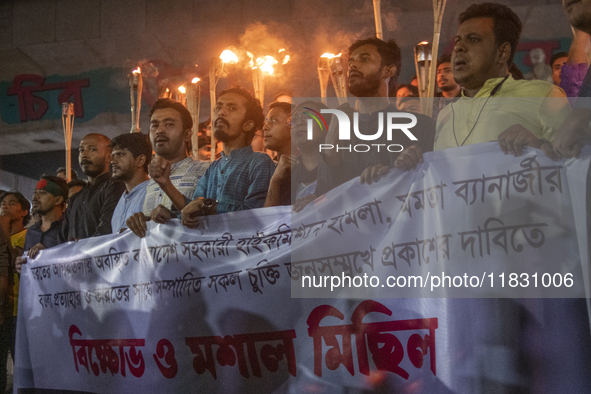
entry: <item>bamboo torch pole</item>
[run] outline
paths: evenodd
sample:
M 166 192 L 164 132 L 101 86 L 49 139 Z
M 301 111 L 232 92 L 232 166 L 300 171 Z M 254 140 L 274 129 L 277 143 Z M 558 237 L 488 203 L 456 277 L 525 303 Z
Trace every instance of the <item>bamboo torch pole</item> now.
M 324 53 L 319 59 L 317 68 L 319 77 L 321 96 L 321 101 L 327 106 L 327 90 L 328 80 L 330 76 L 328 65 L 328 57 L 333 54 Z
M 379 39 L 383 40 L 382 20 L 381 19 L 381 0 L 373 0 L 374 14 L 376 29 L 376 37 Z
M 433 0 L 434 14 L 434 33 L 432 45 L 432 51 L 428 89 L 427 108 L 426 116 L 432 116 L 436 77 L 436 73 L 440 35 L 442 20 L 447 0 Z
M 342 61 L 340 54 L 328 60 L 331 78 L 339 104 L 340 105 L 344 104 L 347 100 L 347 94 L 346 81 Z
M 195 77 L 188 86 L 186 92 L 187 108 L 191 115 L 193 122 L 192 139 L 191 137 L 192 145 L 192 155 L 194 160 L 198 160 L 198 152 L 199 148 L 198 143 L 199 121 L 200 88 L 198 84 L 199 78 Z
M 210 61 L 209 77 L 210 81 L 210 98 L 211 106 L 210 110 L 211 128 L 211 146 L 213 150 L 215 146 L 216 148 L 216 143 L 214 135 L 214 124 L 213 126 L 214 118 L 214 111 L 216 103 L 216 99 L 217 71 L 220 60 L 214 57 Z M 210 160 L 213 162 L 215 159 L 215 154 L 212 154 Z
M 64 134 L 65 146 L 66 154 L 65 158 L 66 176 L 68 182 L 71 181 L 71 148 L 73 128 L 74 112 L 74 104 L 70 102 L 63 102 L 62 105 L 62 119 Z
M 131 126 L 131 132 L 140 132 L 139 121 L 140 117 L 141 105 L 141 94 L 143 86 L 142 76 L 141 74 L 141 70 L 139 67 L 133 71 L 130 77 L 130 88 L 131 110 L 132 125 Z

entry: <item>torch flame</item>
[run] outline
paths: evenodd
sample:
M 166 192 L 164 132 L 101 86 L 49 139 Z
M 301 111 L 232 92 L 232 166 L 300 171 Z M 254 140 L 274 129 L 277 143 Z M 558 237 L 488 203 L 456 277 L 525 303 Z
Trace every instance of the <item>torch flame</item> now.
M 220 58 L 223 62 L 224 63 L 236 63 L 238 62 L 238 58 L 236 54 L 235 53 L 231 51 L 226 49 L 221 53 Z
M 182 86 L 182 85 L 178 87 L 178 89 L 181 93 L 185 94 L 183 93 L 186 93 L 186 89 L 185 86 Z
M 337 54 L 339 55 L 335 55 L 331 53 L 325 53 L 321 55 L 321 58 L 326 58 L 331 59 L 335 57 L 339 57 L 343 54 L 341 53 Z
M 137 74 L 141 74 L 141 70 L 139 66 L 138 68 L 132 71 L 132 72 L 134 75 Z
M 430 43 L 427 41 L 423 41 L 418 44 L 419 45 L 425 45 Z
M 251 68 L 252 66 L 253 70 L 255 68 L 254 65 L 254 55 L 250 52 L 246 51 L 248 52 L 246 52 L 247 54 L 250 58 L 250 62 L 249 63 Z
M 287 63 L 290 61 L 290 55 L 286 55 L 283 60 L 282 64 L 286 64 Z
M 287 49 L 284 48 L 281 48 L 278 52 L 279 53 L 283 52 Z
M 266 56 L 257 58 L 256 61 L 256 67 L 252 67 L 255 68 L 259 68 L 264 72 L 268 73 L 270 75 L 274 73 L 274 69 L 273 65 L 277 64 L 278 63 L 276 59 L 271 56 Z
M 196 77 L 192 79 L 191 83 L 195 84 L 196 83 L 200 81 L 200 78 Z

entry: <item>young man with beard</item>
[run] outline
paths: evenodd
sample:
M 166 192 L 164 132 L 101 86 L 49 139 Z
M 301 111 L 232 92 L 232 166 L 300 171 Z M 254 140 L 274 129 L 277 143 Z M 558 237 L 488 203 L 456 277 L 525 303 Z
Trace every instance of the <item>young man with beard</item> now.
M 366 135 L 375 134 L 379 127 L 380 116 L 385 121 L 386 114 L 398 112 L 395 105 L 391 103 L 388 97 L 389 84 L 395 84 L 401 68 L 401 56 L 400 49 L 394 41 L 385 42 L 375 37 L 354 42 L 349 48 L 348 73 L 348 91 L 357 98 L 359 131 Z M 361 140 L 352 133 L 349 141 L 339 141 L 338 121 L 331 122 L 326 138 L 326 143 L 331 145 L 382 144 L 382 148 L 367 152 L 360 152 L 332 149 L 323 151 L 322 160 L 318 169 L 318 181 L 315 194 L 302 199 L 294 208 L 298 211 L 315 198 L 348 181 L 363 174 L 364 170 L 373 168 L 379 164 L 384 167 L 392 166 L 399 155 L 399 151 L 388 151 L 385 146 L 396 145 L 407 146 L 417 144 L 424 150 L 428 151 L 432 149 L 435 127 L 434 120 L 424 115 L 413 113 L 417 120 L 416 125 L 409 130 L 418 139 L 414 141 L 400 130 L 395 130 L 392 134 L 392 140 L 388 140 L 385 130 L 378 139 L 370 141 Z M 347 104 L 337 108 L 348 114 L 352 128 L 354 123 L 354 109 Z M 371 183 L 371 178 L 362 177 L 361 182 Z M 400 123 L 411 123 L 406 119 L 401 118 Z
M 438 150 L 496 140 L 505 154 L 521 155 L 524 145 L 539 148 L 551 155 L 552 150 L 550 143 L 559 127 L 570 111 L 570 106 L 563 91 L 552 84 L 542 81 L 514 80 L 509 71 L 516 50 L 522 26 L 518 17 L 509 7 L 491 2 L 471 5 L 459 18 L 460 24 L 452 57 L 454 80 L 463 87 L 462 97 L 442 110 L 438 117 L 434 150 Z M 423 160 L 423 152 L 415 146 L 404 150 L 394 165 L 406 171 L 414 167 Z
M 36 223 L 28 229 L 25 240 L 24 250 L 28 252 L 27 256 L 34 259 L 40 250 L 52 247 L 59 244 L 59 239 L 60 227 L 63 220 L 64 209 L 68 196 L 68 187 L 64 178 L 53 176 L 42 176 L 33 194 L 32 205 L 33 212 L 40 216 L 41 220 Z M 17 264 L 17 272 L 21 272 L 20 271 Z M 20 258 L 16 258 L 18 263 Z
M 194 161 L 188 153 L 192 134 L 193 122 L 190 113 L 181 103 L 168 99 L 158 99 L 150 111 L 150 140 L 156 155 L 148 167 L 149 174 L 151 178 L 148 184 L 143 210 L 130 216 L 126 223 L 128 228 L 138 236 L 143 237 L 147 228 L 146 222 L 151 219 L 159 223 L 164 222 L 167 214 L 173 207 L 179 210 L 191 201 L 197 183 L 211 163 L 202 161 Z
M 364 134 L 373 134 L 379 127 L 379 117 L 387 113 L 397 112 L 395 105 L 391 104 L 388 95 L 388 84 L 395 84 L 401 68 L 401 58 L 400 49 L 394 41 L 385 42 L 375 37 L 355 42 L 349 47 L 348 74 L 348 91 L 356 97 L 359 110 L 359 130 Z M 316 195 L 323 194 L 340 184 L 363 174 L 364 170 L 379 164 L 386 166 L 393 164 L 400 152 L 390 152 L 384 147 L 378 151 L 361 153 L 345 151 L 328 150 L 324 156 L 324 160 L 328 166 L 319 166 L 319 177 Z M 393 131 L 392 140 L 386 140 L 387 134 L 385 131 L 378 140 L 368 141 L 361 140 L 352 135 L 350 145 L 362 143 L 409 146 L 415 144 L 428 151 L 432 150 L 435 127 L 434 120 L 424 115 L 413 113 L 418 122 L 410 131 L 417 138 L 415 142 L 399 130 Z M 336 145 L 341 143 L 338 139 L 338 122 L 332 122 L 327 135 L 326 143 Z M 361 183 L 371 183 L 371 179 L 361 177 Z M 353 108 L 342 108 L 352 114 Z M 400 123 L 408 123 L 405 119 Z M 330 171 L 322 171 L 326 167 Z
M 452 69 L 451 59 L 451 55 L 447 55 L 440 56 L 437 66 L 437 76 L 436 81 L 438 86 L 441 91 L 441 95 L 449 104 L 449 101 L 459 96 L 461 88 L 459 84 L 455 81 Z
M 85 136 L 80 143 L 79 152 L 79 164 L 88 179 L 88 186 L 72 196 L 64 216 L 59 239 L 60 243 L 112 233 L 111 226 L 112 215 L 119 199 L 125 188 L 122 182 L 113 180 L 109 171 L 109 165 L 111 157 L 110 139 L 102 134 L 94 133 Z
M 250 143 L 256 131 L 262 128 L 264 120 L 263 110 L 258 100 L 243 88 L 233 88 L 224 91 L 220 94 L 214 110 L 213 127 L 215 137 L 225 145 L 221 158 L 215 161 L 208 169 L 205 175 L 199 181 L 192 201 L 182 209 L 181 214 L 183 224 L 190 228 L 198 227 L 199 217 L 209 215 L 263 207 L 275 165 L 268 155 L 258 152 L 253 152 Z
M 127 218 L 138 212 L 142 212 L 146 195 L 147 187 L 149 182 L 148 167 L 152 159 L 152 148 L 149 139 L 146 135 L 139 133 L 126 133 L 111 139 L 112 157 L 111 161 L 112 175 L 113 180 L 123 181 L 126 189 L 123 193 L 114 211 L 111 223 L 111 227 L 114 234 L 118 233 L 127 228 L 126 223 Z
M 266 199 L 264 203 L 264 207 L 268 207 L 292 204 L 291 181 L 292 175 L 291 136 L 290 125 L 289 121 L 291 116 L 291 103 L 275 101 L 268 105 L 269 111 L 263 127 L 265 146 L 271 150 L 277 152 L 278 159 L 278 163 L 271 179 Z

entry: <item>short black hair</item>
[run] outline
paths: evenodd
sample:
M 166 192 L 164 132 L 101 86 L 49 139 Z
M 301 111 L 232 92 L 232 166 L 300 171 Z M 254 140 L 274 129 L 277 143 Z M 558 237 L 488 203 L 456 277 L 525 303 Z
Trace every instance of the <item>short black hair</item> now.
M 183 131 L 187 130 L 192 129 L 193 125 L 192 117 L 190 113 L 186 107 L 181 103 L 171 99 L 165 98 L 161 98 L 163 99 L 158 99 L 151 109 L 149 113 L 149 117 L 151 118 L 154 112 L 159 109 L 171 108 L 177 111 L 181 116 Z
M 408 97 L 419 97 L 419 91 L 417 87 L 413 85 L 409 84 L 399 84 L 401 85 L 397 85 L 393 96 L 391 97 L 396 97 L 396 93 L 399 92 L 397 91 L 403 88 L 407 88 L 412 94 L 413 95 Z
M 23 217 L 23 226 L 27 226 L 31 218 L 31 214 L 30 211 L 31 205 L 30 203 L 20 192 L 16 191 L 8 191 L 2 196 L 2 200 L 0 200 L 0 202 L 10 195 L 13 195 L 17 200 L 21 206 L 21 210 L 27 210 L 27 215 Z
M 282 96 L 286 96 L 290 97 L 290 98 L 294 96 L 292 91 L 286 90 L 281 90 L 277 92 L 276 92 L 274 96 L 274 101 L 277 101 L 278 98 Z
M 76 171 L 73 169 L 71 169 L 71 178 L 72 180 L 76 180 L 78 179 L 78 175 Z M 56 175 L 60 173 L 61 172 L 66 172 L 66 167 L 59 167 L 56 171 Z
M 211 118 L 208 118 L 206 121 L 199 123 L 198 128 L 198 132 L 206 132 L 207 128 L 210 124 L 211 122 Z
M 515 12 L 505 5 L 494 3 L 483 3 L 479 4 L 473 4 L 460 14 L 459 19 L 460 25 L 467 20 L 475 18 L 493 18 L 493 30 L 495 37 L 495 42 L 499 47 L 506 42 L 510 44 L 511 48 L 511 53 L 506 65 L 510 66 L 513 62 L 513 59 L 517 49 L 522 29 L 522 24 Z
M 64 197 L 63 204 L 65 204 L 68 197 L 69 187 L 68 188 L 68 183 L 65 179 L 55 176 L 47 175 L 43 175 L 40 180 L 47 180 L 52 182 L 56 184 L 61 188 L 63 192 L 63 196 L 61 197 Z
M 553 67 L 555 61 L 563 57 L 568 57 L 568 52 L 559 52 L 554 54 L 553 54 L 550 59 L 550 66 Z
M 254 137 L 257 130 L 261 130 L 264 124 L 265 116 L 259 99 L 255 98 L 249 91 L 239 86 L 222 91 L 217 98 L 224 96 L 223 95 L 232 93 L 240 95 L 246 99 L 246 110 L 245 121 L 249 121 L 252 120 L 255 124 L 252 130 L 248 131 L 246 140 L 249 144 Z
M 436 68 L 438 68 L 441 64 L 446 63 L 451 63 L 451 55 L 449 54 L 444 54 L 438 59 Z
M 277 108 L 284 112 L 289 118 L 291 115 L 291 104 L 286 102 L 275 101 L 271 103 L 268 106 L 269 111 L 270 111 L 275 108 Z
M 394 40 L 384 41 L 375 37 L 355 41 L 349 48 L 348 53 L 351 57 L 352 52 L 358 48 L 365 45 L 374 45 L 381 57 L 381 66 L 396 66 L 396 72 L 391 79 L 390 84 L 396 83 L 401 70 L 401 52 L 400 48 Z
M 152 158 L 152 148 L 150 140 L 147 135 L 140 133 L 124 133 L 112 139 L 110 146 L 113 149 L 126 149 L 133 154 L 134 159 L 141 155 L 145 155 L 146 159 L 144 165 L 144 169 L 147 174 L 149 165 Z

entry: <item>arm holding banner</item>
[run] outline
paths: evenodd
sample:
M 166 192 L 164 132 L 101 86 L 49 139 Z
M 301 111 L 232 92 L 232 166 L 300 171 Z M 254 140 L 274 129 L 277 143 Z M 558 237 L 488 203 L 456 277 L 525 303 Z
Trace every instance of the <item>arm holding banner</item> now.
M 589 126 L 591 121 L 591 109 L 585 108 L 575 108 L 566 119 L 558 131 L 554 140 L 552 143 L 554 152 L 562 157 L 567 158 L 578 157 L 583 146 L 591 142 L 591 130 Z M 589 100 L 587 97 L 583 100 Z
M 551 145 L 550 141 L 538 139 L 531 131 L 519 124 L 515 124 L 501 133 L 498 138 L 499 145 L 504 154 L 511 154 L 517 157 L 521 156 L 523 152 L 523 148 L 526 146 L 532 147 L 538 149 L 543 149 L 547 156 L 554 160 L 558 160 L 558 158 L 551 149 L 544 149 Z

